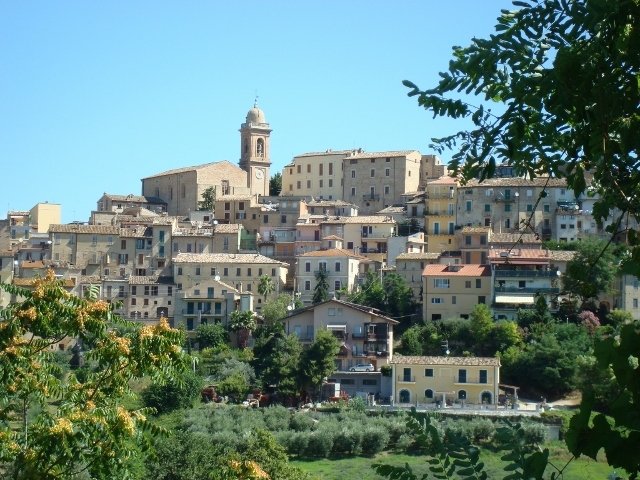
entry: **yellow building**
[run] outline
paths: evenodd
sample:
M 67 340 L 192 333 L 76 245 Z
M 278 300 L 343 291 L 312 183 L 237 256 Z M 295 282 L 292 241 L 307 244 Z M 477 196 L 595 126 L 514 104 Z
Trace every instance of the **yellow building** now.
M 450 402 L 461 401 L 470 404 L 494 404 L 498 396 L 498 392 L 500 377 L 500 358 L 486 357 L 413 356 L 395 355 L 390 362 L 392 369 L 392 398 L 394 403 L 409 404 L 441 402 L 445 405 Z
M 426 266 L 423 272 L 423 320 L 438 320 L 450 318 L 468 318 L 477 304 L 490 304 L 491 294 L 491 268 L 487 265 L 455 265 L 431 264 Z
M 427 236 L 428 251 L 439 253 L 450 250 L 456 250 L 457 248 L 455 233 L 456 219 L 457 180 L 447 176 L 441 178 L 427 182 L 426 189 L 425 229 Z

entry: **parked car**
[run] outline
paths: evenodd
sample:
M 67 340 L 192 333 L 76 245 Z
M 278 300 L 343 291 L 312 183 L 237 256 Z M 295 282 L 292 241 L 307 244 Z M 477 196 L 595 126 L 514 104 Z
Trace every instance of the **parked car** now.
M 373 364 L 369 363 L 365 364 L 358 364 L 350 368 L 349 371 L 354 372 L 371 372 L 375 371 L 375 368 Z

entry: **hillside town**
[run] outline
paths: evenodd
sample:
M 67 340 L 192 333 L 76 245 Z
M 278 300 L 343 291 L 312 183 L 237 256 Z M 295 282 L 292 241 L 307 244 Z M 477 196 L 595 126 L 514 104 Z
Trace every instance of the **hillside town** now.
M 462 183 L 449 175 L 439 157 L 414 150 L 367 152 L 361 149 L 300 153 L 279 172 L 271 172 L 270 139 L 272 130 L 264 112 L 255 104 L 240 127 L 241 157 L 237 165 L 227 160 L 194 166 L 181 166 L 142 178 L 142 192 L 99 193 L 89 221 L 60 224 L 62 204 L 38 203 L 29 210 L 8 212 L 0 227 L 0 273 L 2 282 L 28 288 L 33 279 L 52 269 L 68 291 L 80 297 L 92 288 L 124 318 L 152 326 L 164 318 L 192 335 L 203 324 L 229 324 L 233 312 L 252 312 L 259 321 L 265 304 L 283 295 L 290 297 L 289 312 L 284 321 L 286 333 L 294 333 L 303 344 L 312 342 L 320 330 L 328 330 L 341 342 L 332 380 L 351 395 L 364 391 L 398 404 L 436 399 L 436 392 L 449 392 L 453 399 L 468 398 L 479 404 L 495 404 L 499 395 L 499 363 L 497 359 L 442 357 L 394 357 L 394 327 L 454 318 L 468 319 L 478 304 L 486 304 L 495 320 L 514 320 L 520 308 L 531 308 L 542 297 L 552 313 L 559 310 L 563 293 L 563 275 L 575 251 L 546 249 L 542 242 L 572 243 L 588 238 L 608 238 L 605 225 L 597 225 L 592 215 L 593 196 L 575 196 L 564 180 L 552 177 L 518 178 L 509 164 L 499 166 L 493 178 Z M 344 300 L 364 286 L 367 278 L 382 278 L 397 274 L 411 290 L 412 311 L 396 319 L 379 310 Z M 607 311 L 622 309 L 640 319 L 638 280 L 633 276 L 619 275 L 615 287 L 596 307 Z M 459 378 L 430 389 L 414 379 L 415 372 L 441 363 L 459 371 Z M 383 385 L 378 376 L 366 375 L 388 365 L 394 367 L 393 381 Z M 0 303 L 4 307 L 18 299 L 4 291 Z M 75 339 L 65 338 L 58 347 L 63 350 L 72 347 Z

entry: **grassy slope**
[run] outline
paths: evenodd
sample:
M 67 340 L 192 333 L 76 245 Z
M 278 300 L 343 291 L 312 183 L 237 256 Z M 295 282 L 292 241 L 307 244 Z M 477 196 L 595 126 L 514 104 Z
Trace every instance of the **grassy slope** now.
M 375 480 L 383 478 L 376 475 L 371 468 L 372 463 L 386 463 L 394 465 L 403 465 L 407 462 L 418 476 L 428 471 L 424 457 L 401 454 L 386 453 L 379 455 L 374 458 L 356 457 L 348 457 L 333 459 L 305 460 L 292 460 L 292 464 L 298 467 L 322 480 L 353 480 L 370 479 Z M 570 463 L 564 472 L 563 480 L 578 480 L 605 479 L 612 470 L 606 463 L 603 457 L 597 462 L 587 458 L 581 458 Z M 481 459 L 485 464 L 488 477 L 492 479 L 500 479 L 508 474 L 502 470 L 504 463 L 499 458 L 501 454 L 484 449 L 481 455 Z M 551 452 L 551 462 L 560 469 L 571 458 L 562 442 L 550 442 L 547 446 Z M 554 469 L 548 465 L 546 473 L 549 478 Z

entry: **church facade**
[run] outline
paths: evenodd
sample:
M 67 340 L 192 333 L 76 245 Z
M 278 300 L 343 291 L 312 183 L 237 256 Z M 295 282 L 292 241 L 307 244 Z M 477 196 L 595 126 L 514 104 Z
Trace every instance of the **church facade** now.
M 264 112 L 254 104 L 247 114 L 245 122 L 240 127 L 241 153 L 239 166 L 225 160 L 211 163 L 168 170 L 142 179 L 142 195 L 160 199 L 167 203 L 167 214 L 173 216 L 188 216 L 191 211 L 197 210 L 203 194 L 209 188 L 215 188 L 217 198 L 226 195 L 268 195 L 270 175 L 270 127 L 265 118 Z

